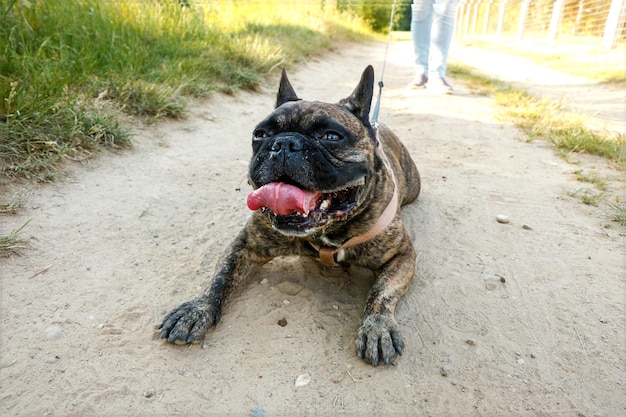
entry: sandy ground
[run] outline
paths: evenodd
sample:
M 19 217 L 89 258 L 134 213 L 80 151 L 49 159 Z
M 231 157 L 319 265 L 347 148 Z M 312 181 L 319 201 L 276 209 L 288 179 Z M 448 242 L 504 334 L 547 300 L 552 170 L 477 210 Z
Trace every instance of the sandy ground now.
M 193 105 L 187 120 L 137 129 L 134 150 L 118 155 L 104 155 L 85 166 L 73 167 L 69 180 L 33 188 L 27 207 L 18 216 L 1 218 L 3 229 L 12 229 L 32 219 L 24 234 L 33 246 L 18 256 L 1 259 L 0 414 L 8 416 L 147 416 L 196 415 L 272 417 L 277 416 L 617 416 L 626 414 L 624 232 L 600 209 L 584 205 L 566 193 L 586 186 L 573 178 L 572 170 L 595 166 L 608 179 L 609 192 L 625 194 L 623 185 L 601 159 L 577 157 L 577 166 L 563 160 L 544 142 L 525 143 L 523 134 L 509 124 L 496 120 L 490 99 L 469 94 L 457 81 L 455 97 L 420 91 L 407 94 L 403 89 L 412 76 L 410 45 L 399 42 L 389 50 L 380 120 L 392 127 L 405 142 L 422 172 L 423 188 L 419 201 L 405 208 L 403 215 L 419 255 L 414 285 L 398 307 L 397 316 L 407 343 L 404 355 L 391 366 L 372 367 L 355 357 L 354 338 L 372 276 L 368 271 L 352 269 L 347 274 L 322 267 L 316 261 L 291 258 L 275 260 L 256 273 L 248 288 L 229 303 L 219 324 L 202 345 L 174 346 L 157 339 L 154 327 L 168 310 L 197 295 L 210 279 L 215 259 L 250 215 L 244 201 L 249 190 L 246 177 L 252 127 L 273 108 L 277 77 L 256 93 L 221 96 Z M 381 71 L 384 44 L 357 45 L 293 69 L 290 78 L 297 92 L 304 98 L 337 102 L 351 91 L 369 62 Z M 301 374 L 310 376 L 309 384 L 294 385 Z M 497 223 L 497 214 L 509 216 L 510 224 Z

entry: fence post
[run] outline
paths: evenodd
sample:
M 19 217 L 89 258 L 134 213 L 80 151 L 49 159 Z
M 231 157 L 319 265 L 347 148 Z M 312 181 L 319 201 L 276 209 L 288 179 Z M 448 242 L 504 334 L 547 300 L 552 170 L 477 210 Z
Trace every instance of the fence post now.
M 559 30 L 562 18 L 563 8 L 564 4 L 564 0 L 557 0 L 554 4 L 553 11 L 550 24 L 549 33 L 549 42 L 552 46 L 555 43 Z
M 482 33 L 484 37 L 487 34 L 489 18 L 490 7 L 493 0 L 489 0 L 486 5 L 484 16 L 483 28 L 483 32 Z
M 501 36 L 503 25 L 507 0 L 502 0 L 502 2 L 500 6 L 499 13 L 497 29 L 497 37 L 500 38 Z
M 626 14 L 626 4 L 625 0 L 612 0 L 611 5 L 605 27 L 602 43 L 602 47 L 606 49 L 612 49 L 616 47 L 619 30 L 619 24 Z
M 467 39 L 469 31 L 470 23 L 470 18 L 472 6 L 472 0 L 467 1 L 467 6 L 465 10 L 464 27 L 464 34 Z
M 461 0 L 458 7 L 457 6 L 456 14 L 455 23 L 456 21 L 455 28 L 455 35 L 458 39 L 462 37 L 463 29 L 463 18 L 465 7 L 466 0 Z
M 582 16 L 584 9 L 584 0 L 579 0 L 578 10 L 576 16 L 574 26 L 572 30 L 572 35 L 576 35 L 579 33 L 581 20 L 582 20 Z
M 475 36 L 476 34 L 476 30 L 480 3 L 478 0 L 474 0 L 474 4 L 472 20 L 472 35 Z
M 518 41 L 522 40 L 525 28 L 525 23 L 528 12 L 530 1 L 531 0 L 524 0 L 521 5 L 520 7 L 520 11 L 518 19 L 518 27 L 516 39 Z

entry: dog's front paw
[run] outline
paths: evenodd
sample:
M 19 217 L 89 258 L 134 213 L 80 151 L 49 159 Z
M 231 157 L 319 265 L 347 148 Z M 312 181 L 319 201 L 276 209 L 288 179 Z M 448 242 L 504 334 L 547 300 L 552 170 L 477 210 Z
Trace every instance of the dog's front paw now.
M 376 367 L 381 359 L 386 365 L 397 355 L 402 355 L 404 345 L 404 341 L 398 330 L 398 326 L 395 319 L 392 315 L 378 314 L 372 314 L 364 317 L 359 327 L 356 340 L 357 353 L 360 358 L 369 362 Z
M 190 343 L 199 342 L 203 340 L 209 327 L 218 323 L 221 315 L 221 306 L 208 302 L 206 298 L 198 298 L 191 301 L 184 303 L 166 315 L 162 322 L 156 327 L 161 330 L 160 339 L 166 339 L 171 343 Z

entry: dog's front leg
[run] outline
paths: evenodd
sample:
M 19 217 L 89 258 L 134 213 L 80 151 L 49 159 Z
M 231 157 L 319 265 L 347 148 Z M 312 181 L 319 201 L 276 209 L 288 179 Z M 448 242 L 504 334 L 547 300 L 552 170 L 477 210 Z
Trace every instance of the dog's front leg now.
M 269 261 L 271 257 L 262 257 L 253 249 L 255 245 L 250 241 L 248 229 L 244 228 L 237 237 L 225 251 L 217 265 L 215 275 L 210 285 L 200 297 L 184 303 L 170 312 L 156 328 L 161 330 L 160 338 L 172 343 L 186 343 L 199 342 L 203 340 L 210 326 L 217 325 L 220 319 L 223 305 L 232 292 L 246 282 L 252 269 Z
M 405 340 L 401 336 L 395 316 L 395 308 L 398 301 L 407 291 L 412 281 L 415 271 L 416 253 L 407 235 L 402 243 L 403 250 L 400 251 L 380 269 L 373 286 L 370 291 L 362 320 L 358 329 L 356 341 L 357 352 L 358 356 L 375 366 L 382 360 L 386 365 L 397 355 L 402 355 Z

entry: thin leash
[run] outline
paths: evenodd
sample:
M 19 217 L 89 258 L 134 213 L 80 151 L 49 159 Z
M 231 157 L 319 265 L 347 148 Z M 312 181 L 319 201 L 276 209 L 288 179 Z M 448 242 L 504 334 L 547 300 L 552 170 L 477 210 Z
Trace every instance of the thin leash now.
M 377 99 L 372 116 L 371 123 L 374 129 L 378 130 L 378 117 L 379 113 L 382 94 L 382 90 L 384 86 L 383 80 L 390 42 L 391 33 L 392 29 L 394 13 L 395 13 L 396 0 L 394 0 L 391 11 L 389 23 L 387 43 L 386 44 L 385 53 L 381 73 L 380 80 L 378 83 L 379 89 Z

